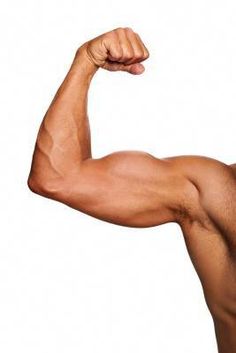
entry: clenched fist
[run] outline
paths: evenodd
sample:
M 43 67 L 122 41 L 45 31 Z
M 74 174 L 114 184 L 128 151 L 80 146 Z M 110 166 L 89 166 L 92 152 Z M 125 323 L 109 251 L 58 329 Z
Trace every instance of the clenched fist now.
M 125 71 L 134 74 L 141 74 L 145 69 L 141 63 L 149 57 L 149 53 L 142 41 L 139 35 L 130 28 L 126 27 L 127 28 L 118 28 L 103 34 L 85 43 L 79 48 L 78 52 L 82 52 L 93 65 L 111 71 Z

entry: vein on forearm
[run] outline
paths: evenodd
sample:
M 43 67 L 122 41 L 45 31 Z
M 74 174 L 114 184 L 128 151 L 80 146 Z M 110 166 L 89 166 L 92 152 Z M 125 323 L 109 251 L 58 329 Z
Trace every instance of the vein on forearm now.
M 91 158 L 91 138 L 89 121 L 87 113 L 88 91 L 92 74 L 86 73 L 85 66 L 76 64 L 72 65 L 69 71 L 53 99 L 45 115 L 39 130 L 35 147 L 33 169 L 41 173 L 49 175 L 54 178 L 59 177 L 65 177 L 66 174 L 76 170 L 84 159 Z

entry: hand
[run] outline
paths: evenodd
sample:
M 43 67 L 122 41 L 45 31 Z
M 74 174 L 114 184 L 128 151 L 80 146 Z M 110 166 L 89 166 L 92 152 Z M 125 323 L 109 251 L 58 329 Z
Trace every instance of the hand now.
M 132 74 L 142 74 L 146 68 L 140 63 L 149 57 L 149 53 L 142 41 L 139 35 L 130 28 L 126 27 L 127 28 L 118 28 L 103 34 L 87 42 L 80 47 L 78 51 L 79 52 L 83 51 L 87 58 L 96 68 L 100 67 L 110 71 L 125 71 Z

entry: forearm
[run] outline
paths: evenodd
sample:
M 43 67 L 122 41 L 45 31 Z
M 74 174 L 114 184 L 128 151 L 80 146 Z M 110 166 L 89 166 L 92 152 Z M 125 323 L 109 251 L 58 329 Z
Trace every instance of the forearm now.
M 28 184 L 31 190 L 46 196 L 55 192 L 58 186 L 65 187 L 64 181 L 67 180 L 67 185 L 71 183 L 71 178 L 77 177 L 78 172 L 81 168 L 82 162 L 91 158 L 91 147 L 89 122 L 87 112 L 88 89 L 92 78 L 99 67 L 112 71 L 125 71 L 135 75 L 140 74 L 144 71 L 144 66 L 140 63 L 147 59 L 149 55 L 148 51 L 137 34 L 131 28 L 117 28 L 84 43 L 77 52 L 74 60 L 69 71 L 54 98 L 46 114 L 40 127 L 36 142 L 30 174 L 28 180 Z
M 55 187 L 55 182 L 66 178 L 68 173 L 76 173 L 82 161 L 91 157 L 91 152 L 90 129 L 87 111 L 88 92 L 91 80 L 98 68 L 89 61 L 83 49 L 80 48 L 77 52 L 70 68 L 66 76 L 49 107 L 41 124 L 36 141 L 31 170 L 29 179 L 35 183 L 37 180 L 42 184 L 44 180 L 48 183 L 52 183 Z

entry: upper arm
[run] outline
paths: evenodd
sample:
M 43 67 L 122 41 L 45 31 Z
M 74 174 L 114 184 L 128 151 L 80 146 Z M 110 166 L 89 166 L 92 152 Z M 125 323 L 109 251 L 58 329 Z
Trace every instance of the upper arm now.
M 187 191 L 189 184 L 187 180 L 178 169 L 173 167 L 173 163 L 167 160 L 161 160 L 156 158 L 148 153 L 135 151 L 122 151 L 115 152 L 104 157 L 96 159 L 88 159 L 82 162 L 78 172 L 68 178 L 58 199 L 62 202 L 80 211 L 100 219 L 120 225 L 138 227 L 146 227 L 158 225 L 164 223 L 177 221 L 179 211 L 187 195 Z
M 236 200 L 236 179 L 232 169 L 225 164 L 212 158 L 201 156 L 181 156 L 159 159 L 146 152 L 132 151 L 118 151 L 97 159 L 86 159 L 78 167 L 68 171 L 68 176 L 64 180 L 52 181 L 46 179 L 37 181 L 37 177 L 32 179 L 30 185 L 32 190 L 47 197 L 55 199 L 92 216 L 110 222 L 127 226 L 142 227 L 153 226 L 169 222 L 176 222 L 184 224 L 197 220 L 202 223 L 209 218 L 222 228 L 228 229 L 235 218 Z

